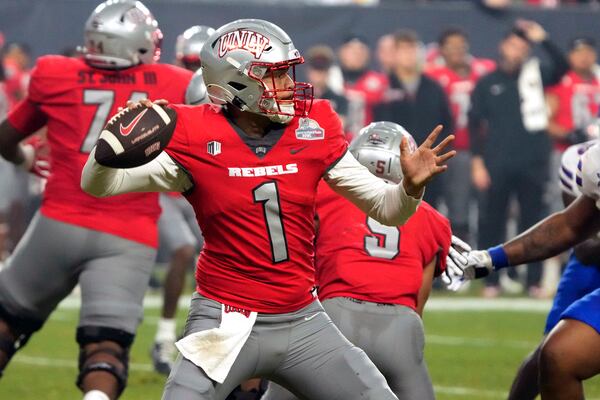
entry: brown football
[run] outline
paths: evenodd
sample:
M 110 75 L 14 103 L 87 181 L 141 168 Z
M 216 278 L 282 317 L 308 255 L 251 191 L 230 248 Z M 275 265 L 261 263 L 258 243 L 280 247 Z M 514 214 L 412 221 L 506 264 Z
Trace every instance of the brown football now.
M 176 124 L 177 115 L 175 111 L 165 106 L 154 104 L 150 109 L 143 106 L 122 111 L 111 118 L 100 134 L 96 147 L 95 159 L 101 165 L 114 168 L 131 168 L 144 165 L 159 155 L 162 150 L 167 146 L 173 134 Z

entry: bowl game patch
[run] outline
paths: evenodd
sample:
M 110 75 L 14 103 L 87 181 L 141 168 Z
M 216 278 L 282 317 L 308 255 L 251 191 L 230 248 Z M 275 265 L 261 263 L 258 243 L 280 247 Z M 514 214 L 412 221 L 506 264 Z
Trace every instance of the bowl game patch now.
M 298 127 L 295 131 L 296 138 L 300 140 L 320 140 L 324 139 L 324 131 L 317 122 L 309 118 L 300 118 Z

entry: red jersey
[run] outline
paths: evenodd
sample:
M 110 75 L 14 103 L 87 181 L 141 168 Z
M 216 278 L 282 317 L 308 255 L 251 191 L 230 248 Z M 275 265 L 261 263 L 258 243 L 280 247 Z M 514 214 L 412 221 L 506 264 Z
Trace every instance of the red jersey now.
M 129 100 L 138 100 L 144 98 L 164 98 L 172 102 L 183 102 L 185 90 L 192 75 L 189 71 L 174 66 L 159 64 L 138 66 L 118 71 L 93 68 L 80 59 L 57 56 L 44 56 L 39 59 L 32 73 L 28 96 L 10 113 L 8 118 L 12 126 L 25 135 L 32 133 L 47 124 L 47 136 L 50 147 L 51 171 L 44 194 L 41 212 L 46 216 L 63 222 L 114 235 L 155 247 L 157 243 L 156 223 L 160 212 L 157 193 L 134 193 L 99 199 L 85 193 L 80 189 L 81 172 L 91 150 L 108 118 Z
M 185 195 L 193 207 L 205 240 L 196 271 L 197 289 L 200 294 L 230 306 L 263 313 L 284 313 L 298 310 L 313 301 L 314 275 L 314 212 L 317 186 L 324 173 L 346 152 L 347 146 L 340 120 L 326 100 L 315 100 L 308 118 L 294 118 L 281 132 L 271 131 L 268 135 L 281 135 L 273 146 L 263 157 L 259 157 L 244 141 L 247 137 L 236 130 L 220 108 L 212 105 L 188 106 L 173 106 L 178 115 L 177 126 L 166 152 L 187 171 L 194 183 L 193 189 Z
M 576 129 L 584 129 L 596 119 L 598 115 L 600 102 L 600 80 L 596 78 L 589 80 L 585 80 L 573 71 L 569 71 L 561 80 L 558 84 L 548 89 L 547 92 L 556 96 L 559 102 L 557 113 L 552 117 L 555 122 L 567 131 L 572 131 Z M 556 142 L 555 148 L 563 152 L 570 145 L 564 143 Z
M 335 297 L 350 297 L 361 300 L 380 303 L 399 304 L 415 309 L 422 282 L 423 268 L 437 256 L 436 276 L 446 268 L 446 258 L 451 240 L 451 228 L 448 220 L 425 202 L 421 202 L 417 211 L 402 227 L 392 227 L 383 225 L 366 215 L 351 203 L 331 190 L 326 184 L 321 184 L 318 191 L 317 204 L 317 212 L 319 219 L 319 227 L 316 247 L 317 279 L 319 298 L 323 300 Z
M 469 76 L 459 76 L 456 72 L 445 66 L 435 66 L 425 71 L 426 74 L 436 80 L 443 88 L 448 98 L 452 113 L 453 118 L 455 139 L 453 143 L 454 148 L 461 150 L 469 150 L 468 113 L 470 106 L 470 97 L 477 81 L 484 75 L 495 69 L 495 64 L 493 61 L 484 59 L 474 59 L 471 63 L 471 68 Z
M 346 83 L 344 88 L 346 96 L 349 102 L 348 117 L 348 128 L 351 136 L 357 134 L 360 129 L 373 121 L 373 107 L 382 101 L 385 93 L 389 85 L 387 77 L 383 74 L 375 71 L 367 71 L 353 84 Z

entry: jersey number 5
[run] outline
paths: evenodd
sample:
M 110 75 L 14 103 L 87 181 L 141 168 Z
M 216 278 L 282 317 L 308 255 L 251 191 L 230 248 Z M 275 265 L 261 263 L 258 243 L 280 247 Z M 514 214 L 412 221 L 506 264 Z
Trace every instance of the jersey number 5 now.
M 272 181 L 261 184 L 253 189 L 253 197 L 254 203 L 262 203 L 263 211 L 269 238 L 273 263 L 283 262 L 288 260 L 288 250 L 286 237 L 282 219 L 277 183 Z
M 98 139 L 102 129 L 108 121 L 109 115 L 114 103 L 115 97 L 115 92 L 111 90 L 85 89 L 83 93 L 83 104 L 88 105 L 96 105 L 97 108 L 87 133 L 80 149 L 81 153 L 90 153 Z M 138 101 L 148 97 L 148 93 L 133 91 L 129 97 L 129 101 Z
M 370 256 L 390 260 L 395 258 L 399 254 L 400 248 L 400 230 L 396 227 L 383 225 L 368 216 L 367 221 L 367 225 L 370 231 L 377 235 L 366 235 L 364 239 L 364 246 L 366 251 Z

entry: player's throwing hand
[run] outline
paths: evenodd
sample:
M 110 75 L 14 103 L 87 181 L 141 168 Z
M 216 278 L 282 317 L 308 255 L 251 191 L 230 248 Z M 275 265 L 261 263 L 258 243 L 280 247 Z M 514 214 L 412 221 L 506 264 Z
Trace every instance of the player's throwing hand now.
M 408 143 L 404 137 L 399 147 L 401 154 L 400 158 L 403 175 L 403 185 L 406 193 L 413 197 L 417 198 L 422 196 L 425 185 L 437 175 L 443 172 L 447 169 L 445 162 L 452 158 L 456 153 L 455 149 L 441 155 L 441 153 L 454 138 L 454 135 L 450 135 L 434 148 L 432 147 L 443 128 L 443 125 L 438 125 L 415 151 L 411 153 L 408 148 Z

